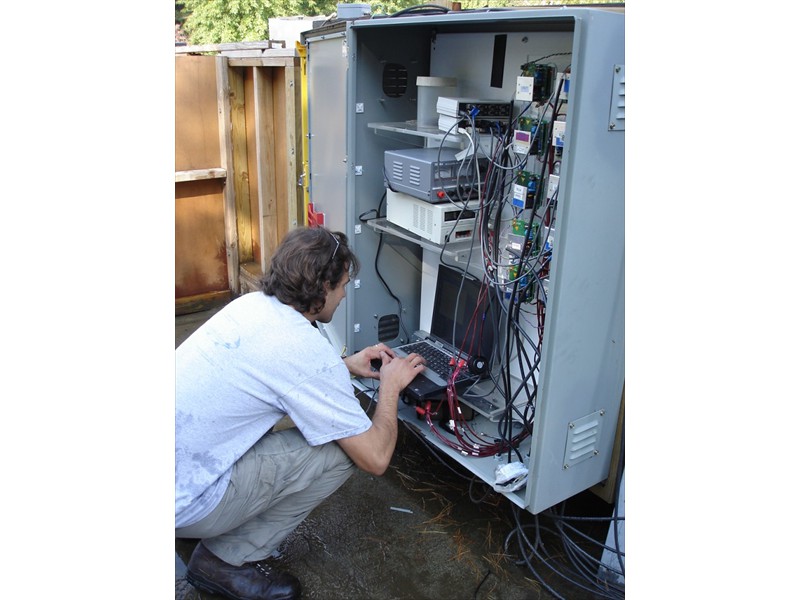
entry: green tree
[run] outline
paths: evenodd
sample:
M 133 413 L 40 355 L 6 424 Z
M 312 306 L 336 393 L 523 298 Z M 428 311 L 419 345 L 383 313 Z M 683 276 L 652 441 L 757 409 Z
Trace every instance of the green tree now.
M 176 26 L 181 24 L 192 44 L 210 44 L 268 39 L 268 18 L 290 16 L 328 16 L 336 13 L 338 0 L 183 0 L 176 3 Z M 579 4 L 604 4 L 604 0 L 461 0 L 462 10 L 492 7 L 524 7 L 548 5 Z M 437 5 L 436 1 L 422 2 L 411 0 L 368 0 L 373 15 L 382 14 L 390 15 L 408 8 L 425 4 Z
M 269 5 L 262 0 L 185 0 L 185 10 L 188 15 L 184 22 L 184 28 L 191 44 L 212 44 L 216 43 L 260 40 L 266 38 L 269 17 L 274 16 Z
M 210 44 L 268 39 L 268 18 L 290 16 L 324 16 L 336 14 L 338 0 L 184 0 L 176 5 L 176 25 L 181 25 L 188 37 L 191 44 Z M 390 14 L 422 3 L 414 0 L 375 0 L 370 2 L 373 14 Z

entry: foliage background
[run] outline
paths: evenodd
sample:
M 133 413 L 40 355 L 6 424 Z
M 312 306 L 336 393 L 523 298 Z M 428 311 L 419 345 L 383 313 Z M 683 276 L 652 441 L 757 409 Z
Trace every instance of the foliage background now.
M 176 41 L 186 41 L 192 44 L 211 44 L 269 39 L 268 19 L 276 17 L 301 16 L 335 16 L 338 0 L 183 0 L 175 3 Z M 558 1 L 542 0 L 461 0 L 461 10 L 484 8 L 577 5 L 610 4 L 601 0 L 564 0 Z M 423 4 L 414 0 L 362 0 L 371 5 L 373 15 L 381 14 L 390 15 L 404 9 Z

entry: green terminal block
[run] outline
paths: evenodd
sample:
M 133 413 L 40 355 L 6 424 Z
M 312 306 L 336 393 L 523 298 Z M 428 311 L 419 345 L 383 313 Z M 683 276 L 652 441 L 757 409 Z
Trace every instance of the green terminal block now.
M 519 130 L 531 132 L 535 129 L 538 124 L 538 120 L 532 117 L 528 116 L 521 116 L 518 122 Z
M 531 143 L 531 154 L 534 154 L 540 157 L 544 156 L 548 150 L 548 146 L 547 142 L 549 135 L 549 128 L 550 126 L 549 121 L 542 120 L 539 124 L 535 135 Z

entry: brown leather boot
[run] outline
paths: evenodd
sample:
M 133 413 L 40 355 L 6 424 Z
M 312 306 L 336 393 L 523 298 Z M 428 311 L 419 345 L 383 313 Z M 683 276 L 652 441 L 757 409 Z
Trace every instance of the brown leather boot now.
M 221 560 L 213 554 L 200 542 L 195 549 L 187 566 L 187 580 L 198 589 L 236 600 L 296 600 L 300 598 L 301 588 L 299 581 L 293 576 L 269 566 L 265 561 L 246 563 L 241 566 L 233 566 Z

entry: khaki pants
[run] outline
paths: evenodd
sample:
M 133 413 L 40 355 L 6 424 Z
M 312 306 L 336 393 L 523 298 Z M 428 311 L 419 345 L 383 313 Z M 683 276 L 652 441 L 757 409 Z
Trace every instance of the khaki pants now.
M 240 566 L 245 563 L 264 559 L 274 552 L 286 537 L 307 517 L 310 512 L 344 483 L 356 468 L 336 442 L 311 447 L 296 428 L 267 433 L 234 465 L 229 485 L 219 505 L 208 515 L 197 523 L 176 530 L 176 538 L 201 538 L 203 543 L 212 553 L 231 565 Z

